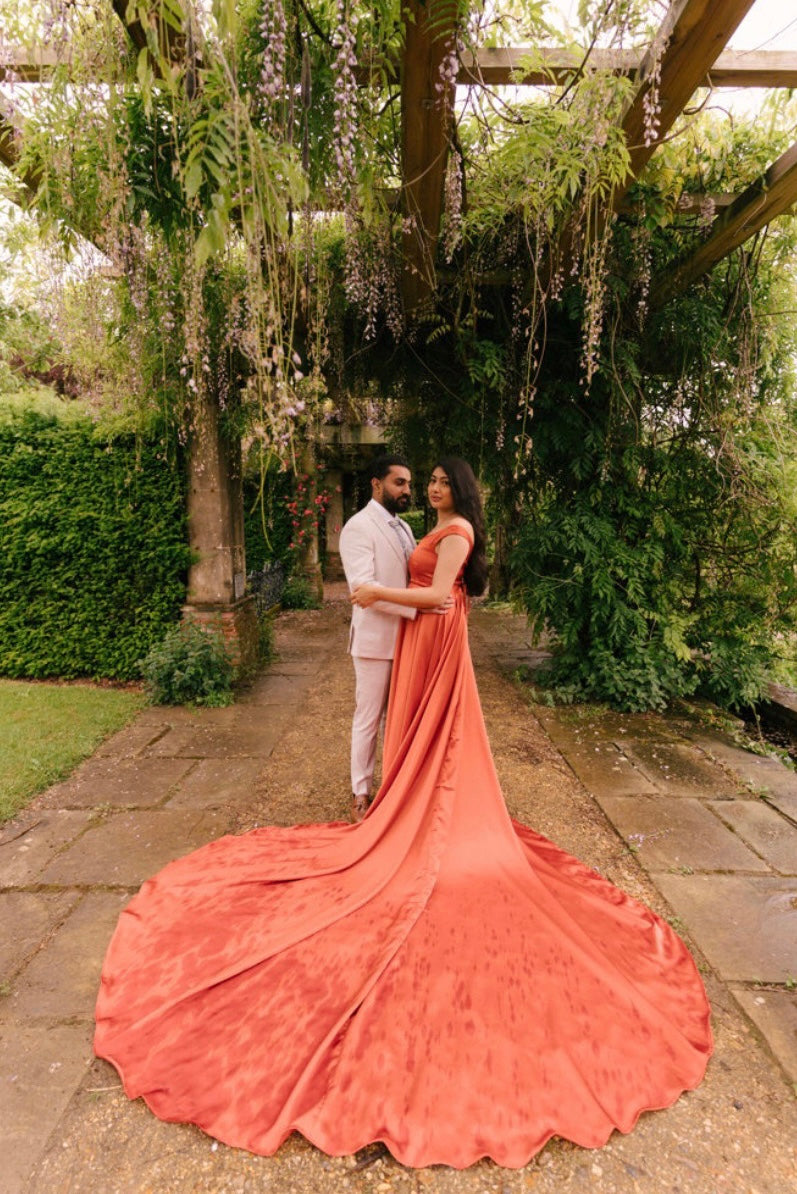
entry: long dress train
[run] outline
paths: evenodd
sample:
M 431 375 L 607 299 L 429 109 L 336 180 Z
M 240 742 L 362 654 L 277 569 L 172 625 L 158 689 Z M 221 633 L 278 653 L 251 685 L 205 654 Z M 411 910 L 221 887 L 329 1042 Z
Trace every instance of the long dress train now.
M 263 829 L 221 839 L 171 864 L 144 885 L 122 914 L 106 957 L 97 1007 L 96 1053 L 116 1065 L 130 1098 L 140 1096 L 164 1120 L 191 1122 L 228 1144 L 271 1155 L 294 1128 L 327 1153 L 341 1156 L 379 1139 L 407 1166 L 444 1163 L 463 1168 L 485 1155 L 506 1167 L 521 1167 L 555 1134 L 589 1148 L 602 1145 L 615 1128 L 627 1133 L 643 1110 L 666 1107 L 701 1081 L 711 1050 L 709 1008 L 701 980 L 685 946 L 666 922 L 506 812 L 489 749 L 467 642 L 467 600 L 458 581 L 452 612 L 405 621 L 393 671 L 381 791 L 360 825 L 334 823 Z M 411 584 L 430 584 L 440 537 L 465 530 L 451 525 L 422 539 L 411 560 Z

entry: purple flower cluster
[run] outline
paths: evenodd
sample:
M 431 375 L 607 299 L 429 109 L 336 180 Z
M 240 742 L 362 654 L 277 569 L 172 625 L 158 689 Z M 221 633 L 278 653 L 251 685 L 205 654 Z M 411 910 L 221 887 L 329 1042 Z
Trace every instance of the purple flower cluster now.
M 259 28 L 264 44 L 258 91 L 262 100 L 266 119 L 273 122 L 275 106 L 284 99 L 286 91 L 285 75 L 287 24 L 282 0 L 264 0 Z
M 462 209 L 463 187 L 462 160 L 460 153 L 456 151 L 449 154 L 445 179 L 444 198 L 443 246 L 445 260 L 450 263 L 461 239 L 462 225 Z
M 386 219 L 367 228 L 361 227 L 347 236 L 347 257 L 345 283 L 348 300 L 358 307 L 365 319 L 364 340 L 370 340 L 376 335 L 378 319 L 381 313 L 394 338 L 398 340 L 403 332 L 404 320 L 390 223 Z
M 647 86 L 643 98 L 643 116 L 644 143 L 647 148 L 658 139 L 658 132 L 660 125 L 661 101 L 660 96 L 661 74 L 661 64 L 668 41 L 664 40 L 656 49 L 654 61 L 646 82 Z
M 356 49 L 356 14 L 349 11 L 347 0 L 338 0 L 338 36 L 337 51 L 334 66 L 335 77 L 334 84 L 335 109 L 334 118 L 334 154 L 337 183 L 345 208 L 353 192 L 356 171 L 357 107 L 357 87 L 355 68 L 357 64 Z

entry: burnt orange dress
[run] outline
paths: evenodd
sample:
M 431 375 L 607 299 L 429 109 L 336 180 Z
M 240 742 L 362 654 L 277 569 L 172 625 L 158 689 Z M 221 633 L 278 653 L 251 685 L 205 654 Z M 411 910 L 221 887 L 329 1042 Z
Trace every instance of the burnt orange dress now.
M 381 789 L 365 821 L 262 829 L 221 839 L 171 864 L 147 882 L 123 912 L 106 956 L 98 1002 L 95 1050 L 118 1068 L 129 1097 L 142 1096 L 158 1117 L 193 1123 L 230 1145 L 270 1155 L 294 1129 L 331 1155 L 348 1154 L 379 1140 L 404 1164 L 466 1166 L 486 1155 L 506 1167 L 521 1167 L 555 1134 L 587 1147 L 601 1146 L 615 1128 L 627 1133 L 643 1110 L 667 1107 L 702 1078 L 712 1046 L 707 997 L 691 956 L 674 931 L 656 915 L 544 838 L 508 817 L 491 758 L 468 648 L 466 597 L 458 581 L 453 611 L 404 622 L 392 680 Z M 468 532 L 451 525 L 422 539 L 411 560 L 412 585 L 430 584 L 441 536 Z

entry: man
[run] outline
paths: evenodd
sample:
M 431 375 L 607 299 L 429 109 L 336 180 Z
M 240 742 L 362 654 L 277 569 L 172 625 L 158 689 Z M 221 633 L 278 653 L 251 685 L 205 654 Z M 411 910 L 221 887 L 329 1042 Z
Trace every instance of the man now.
M 373 461 L 369 469 L 371 501 L 344 525 L 340 538 L 340 554 L 350 591 L 362 583 L 374 583 L 389 587 L 405 587 L 408 580 L 408 559 L 416 543 L 411 528 L 397 516 L 408 509 L 411 501 L 411 474 L 407 462 L 399 456 L 383 455 Z M 353 607 L 349 644 L 355 670 L 356 690 L 351 746 L 351 775 L 354 819 L 361 820 L 368 810 L 375 763 L 377 736 L 387 703 L 393 658 L 401 617 L 415 618 L 417 610 L 385 602 L 378 602 L 368 608 Z

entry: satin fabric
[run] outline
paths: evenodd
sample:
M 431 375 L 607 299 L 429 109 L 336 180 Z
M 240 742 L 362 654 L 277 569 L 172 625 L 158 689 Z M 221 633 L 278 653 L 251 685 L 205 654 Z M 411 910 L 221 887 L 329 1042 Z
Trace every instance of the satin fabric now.
M 381 788 L 365 821 L 263 829 L 221 839 L 171 864 L 147 883 L 123 912 L 106 957 L 97 1007 L 95 1052 L 117 1066 L 129 1097 L 141 1096 L 162 1119 L 191 1122 L 228 1144 L 271 1155 L 294 1128 L 330 1155 L 348 1154 L 379 1140 L 404 1164 L 466 1166 L 486 1155 L 506 1167 L 521 1167 L 555 1134 L 587 1147 L 601 1146 L 615 1128 L 627 1133 L 643 1110 L 666 1107 L 702 1078 L 712 1048 L 707 996 L 687 949 L 666 922 L 541 836 L 508 817 L 491 757 L 467 642 L 467 599 L 458 581 L 453 611 L 403 623 L 392 679 Z M 453 525 L 425 537 L 411 558 L 411 584 L 430 584 L 441 536 L 468 532 Z

